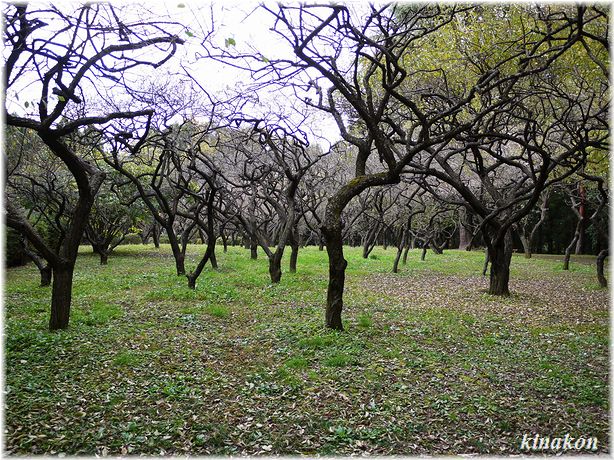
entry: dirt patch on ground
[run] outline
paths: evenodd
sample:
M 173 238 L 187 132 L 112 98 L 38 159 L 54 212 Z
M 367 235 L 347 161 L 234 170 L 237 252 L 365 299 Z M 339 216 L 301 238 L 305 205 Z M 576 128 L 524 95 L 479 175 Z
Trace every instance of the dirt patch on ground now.
M 554 323 L 587 324 L 608 324 L 608 309 L 609 301 L 607 289 L 595 290 L 584 287 L 580 281 L 561 277 L 533 280 L 510 280 L 510 289 L 512 293 L 509 297 L 492 296 L 487 293 L 488 277 L 463 277 L 434 274 L 414 274 L 408 275 L 376 274 L 365 278 L 362 284 L 363 288 L 395 298 L 409 308 L 440 308 L 454 310 L 480 316 L 485 314 L 503 316 L 512 323 L 522 322 L 537 325 L 546 325 Z

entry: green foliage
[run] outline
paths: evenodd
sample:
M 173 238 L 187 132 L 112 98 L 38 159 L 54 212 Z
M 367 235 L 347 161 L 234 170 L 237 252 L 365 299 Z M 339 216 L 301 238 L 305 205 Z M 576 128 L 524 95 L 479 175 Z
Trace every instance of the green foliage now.
M 222 305 L 211 305 L 206 307 L 205 307 L 204 311 L 208 314 L 215 317 L 220 318 L 225 318 L 229 316 L 230 312 L 228 308 Z
M 363 314 L 358 316 L 358 325 L 363 328 L 367 328 L 372 327 L 373 323 L 372 317 L 367 314 Z

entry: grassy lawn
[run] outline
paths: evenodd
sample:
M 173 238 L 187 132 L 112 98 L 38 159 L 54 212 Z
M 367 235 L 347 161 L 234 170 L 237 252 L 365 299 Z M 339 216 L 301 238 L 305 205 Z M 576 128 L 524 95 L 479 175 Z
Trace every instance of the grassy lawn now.
M 597 436 L 600 452 L 608 451 L 609 415 L 608 385 L 609 345 L 608 292 L 597 287 L 594 266 L 573 262 L 567 273 L 554 258 L 525 259 L 515 254 L 512 265 L 511 297 L 498 299 L 486 294 L 487 279 L 480 276 L 484 253 L 451 251 L 419 261 L 419 250 L 410 251 L 408 264 L 396 275 L 390 273 L 395 250 L 376 248 L 369 260 L 360 258 L 360 249 L 346 249 L 348 262 L 343 333 L 327 331 L 322 327 L 327 278 L 327 254 L 311 247 L 300 251 L 297 274 L 284 273 L 280 285 L 269 284 L 266 257 L 251 261 L 247 250 L 237 247 L 218 253 L 219 271 L 205 269 L 194 292 L 188 289 L 185 277 L 176 277 L 169 247 L 123 246 L 101 267 L 89 248 L 83 248 L 76 271 L 70 329 L 59 333 L 47 333 L 50 288 L 38 288 L 38 273 L 33 265 L 7 270 L 5 289 L 5 450 L 17 454 L 276 454 L 377 454 L 518 453 L 523 434 Z M 192 245 L 186 262 L 189 271 L 205 248 Z

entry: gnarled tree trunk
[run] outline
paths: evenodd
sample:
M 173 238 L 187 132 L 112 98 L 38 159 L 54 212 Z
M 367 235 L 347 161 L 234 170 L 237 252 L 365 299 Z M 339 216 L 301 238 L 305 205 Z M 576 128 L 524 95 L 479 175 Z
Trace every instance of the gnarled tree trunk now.
M 283 254 L 283 250 L 277 251 L 269 258 L 269 272 L 272 283 L 279 283 L 281 279 L 282 274 L 281 267 L 281 261 Z
M 341 225 L 340 219 L 336 222 L 329 223 L 329 227 L 322 227 L 322 232 L 326 240 L 326 247 L 329 259 L 329 280 L 327 296 L 327 302 L 325 319 L 327 327 L 337 330 L 343 330 L 341 318 L 341 314 L 343 307 L 343 295 L 345 276 L 345 270 L 347 266 L 347 262 L 344 258 Z
M 494 295 L 506 296 L 510 294 L 509 289 L 509 284 L 510 266 L 512 254 L 512 237 L 509 229 L 503 238 L 490 244 L 488 249 L 491 267 L 490 270 L 490 277 L 489 294 Z
M 604 274 L 604 266 L 605 260 L 609 253 L 608 249 L 603 249 L 605 250 L 600 251 L 598 255 L 596 260 L 597 276 L 600 286 L 604 288 L 607 287 L 607 280 Z
M 64 329 L 68 326 L 69 322 L 72 293 L 73 274 L 74 266 L 70 263 L 62 263 L 55 267 L 53 277 L 51 311 L 51 315 L 49 325 L 50 330 Z
M 175 261 L 176 268 L 176 272 L 177 276 L 185 276 L 185 255 L 182 251 L 180 247 L 176 237 L 173 231 L 167 231 L 171 248 Z
M 291 249 L 291 253 L 289 267 L 289 271 L 292 273 L 296 273 L 297 269 L 297 263 L 299 248 L 299 243 L 295 232 L 292 232 L 290 242 Z

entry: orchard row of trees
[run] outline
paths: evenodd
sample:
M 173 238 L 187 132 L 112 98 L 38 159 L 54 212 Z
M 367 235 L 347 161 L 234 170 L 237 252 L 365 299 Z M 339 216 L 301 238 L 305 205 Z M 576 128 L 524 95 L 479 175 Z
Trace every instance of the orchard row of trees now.
M 7 224 L 18 234 L 19 245 L 40 270 L 42 285 L 52 284 L 50 329 L 68 326 L 73 275 L 79 244 L 87 241 L 105 265 L 112 249 L 133 232 L 159 246 L 161 234 L 170 245 L 177 273 L 193 289 L 206 264 L 217 269 L 216 244 L 243 244 L 256 259 L 259 249 L 267 256 L 271 283 L 281 282 L 283 253 L 290 246 L 290 271 L 296 271 L 300 246 L 313 243 L 326 248 L 330 265 L 325 325 L 341 330 L 345 273 L 344 244 L 361 245 L 366 258 L 377 243 L 397 248 L 393 271 L 406 262 L 408 249 L 417 246 L 439 253 L 452 246 L 467 249 L 484 245 L 492 295 L 508 295 L 511 254 L 519 242 L 526 256 L 543 247 L 552 210 L 567 206 L 575 229 L 565 248 L 565 269 L 573 252 L 581 252 L 588 234 L 600 252 L 600 283 L 608 244 L 608 211 L 609 83 L 608 12 L 600 6 L 540 5 L 467 6 L 399 5 L 348 7 L 343 5 L 259 6 L 288 52 L 283 57 L 267 56 L 227 38 L 224 46 L 215 46 L 215 30 L 203 31 L 197 59 L 229 66 L 250 76 L 251 83 L 235 92 L 211 93 L 206 82 L 176 63 L 178 51 L 194 33 L 175 22 L 149 19 L 107 5 L 89 4 L 68 12 L 55 7 L 38 11 L 25 5 L 5 6 L 5 75 L 8 94 L 15 94 L 12 109 L 7 98 L 5 210 Z M 314 114 L 324 114 L 336 123 L 341 139 L 333 143 L 315 136 L 309 126 Z M 265 90 L 288 94 L 288 111 L 265 110 L 259 100 Z M 186 267 L 186 246 L 199 239 L 206 247 L 197 266 Z M 144 81 L 140 69 L 174 67 L 176 71 Z M 18 94 L 31 93 L 35 87 L 36 100 L 18 103 Z

